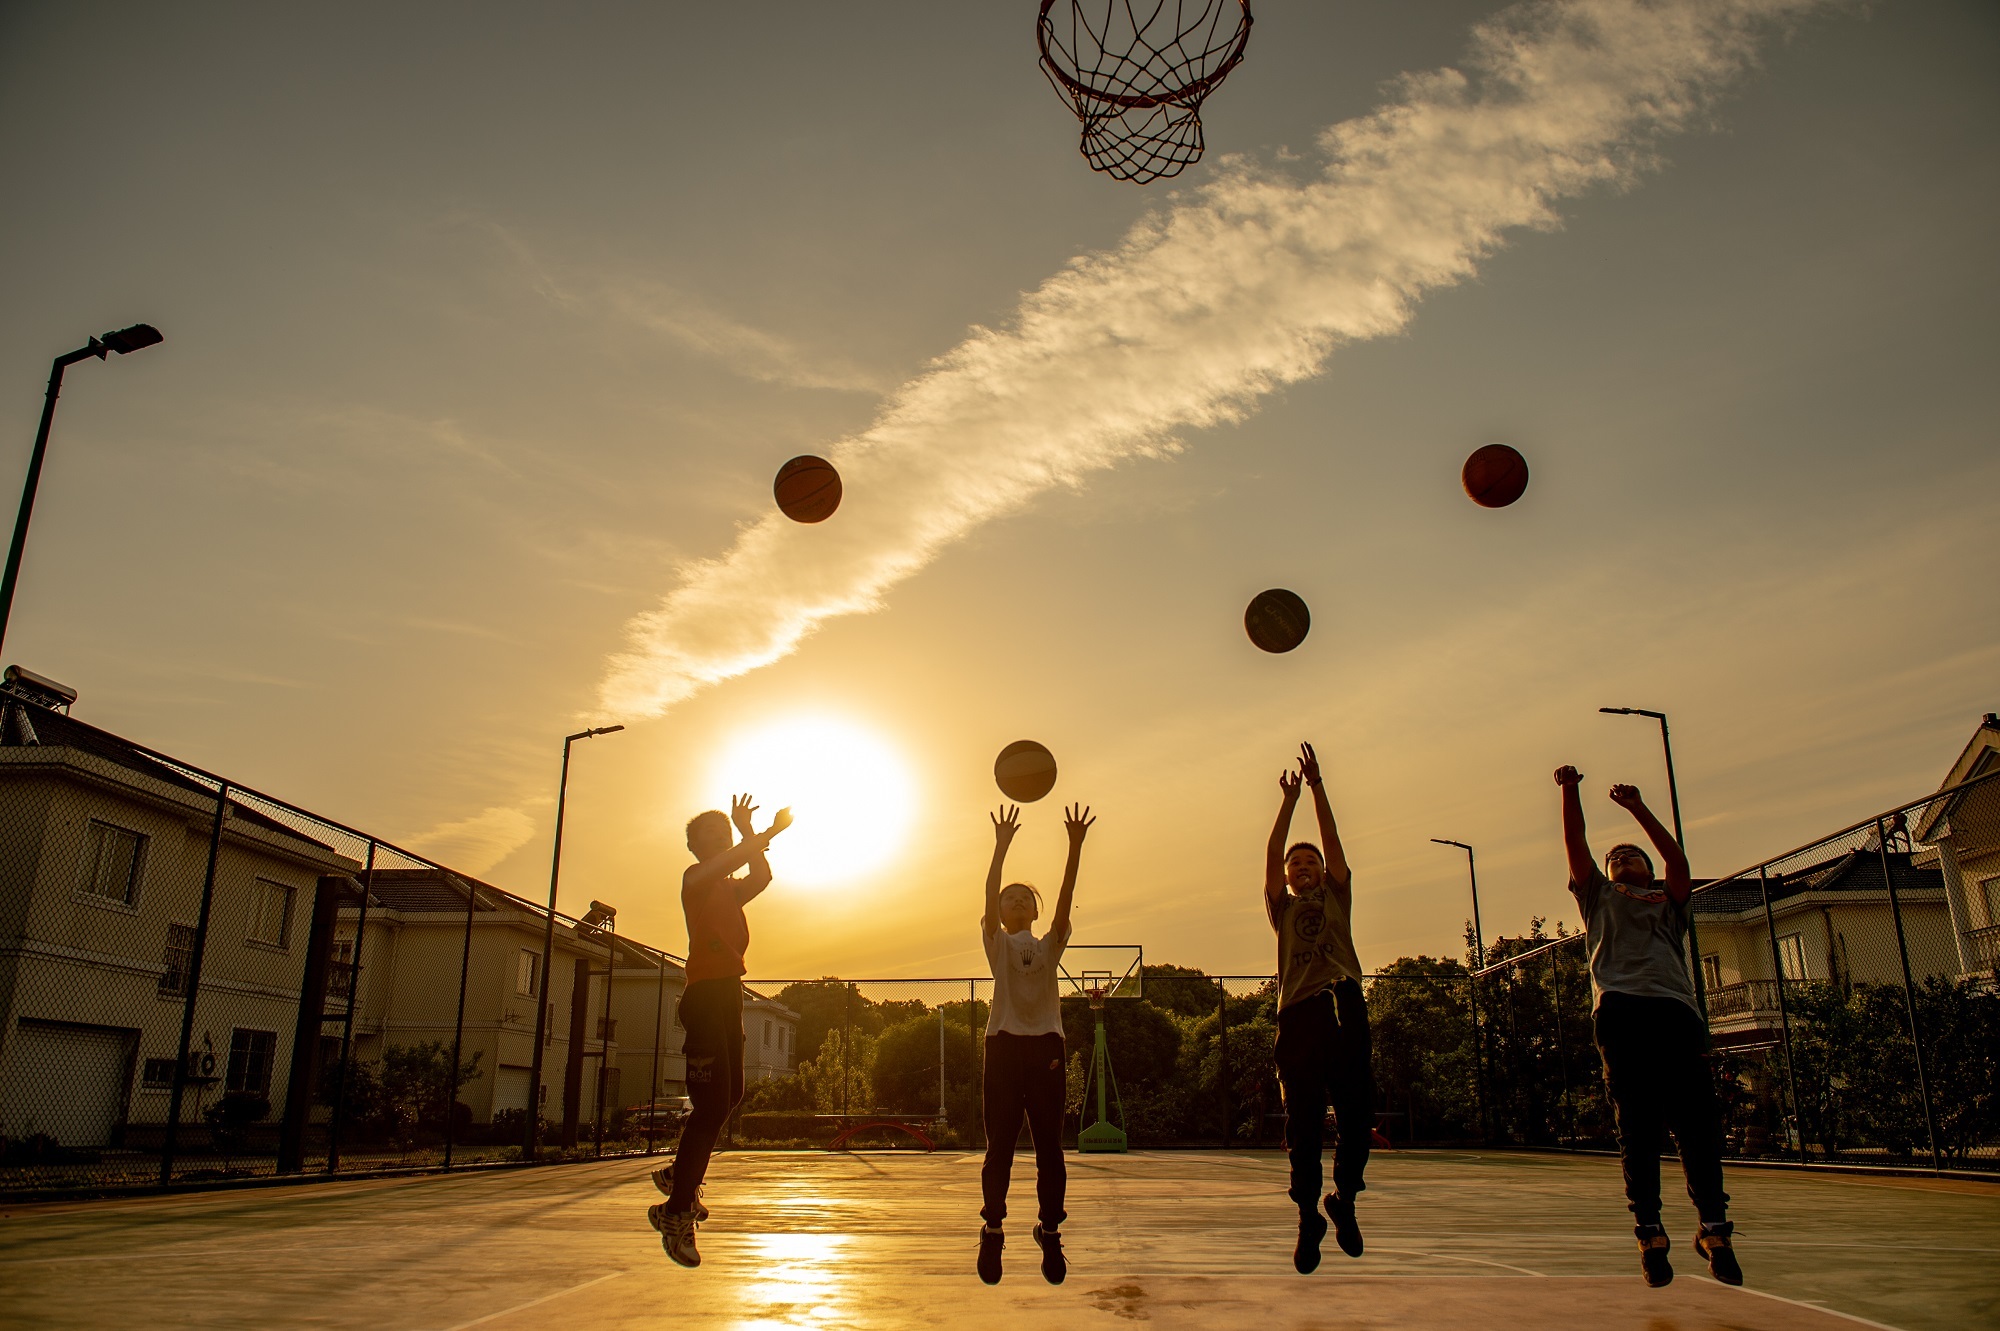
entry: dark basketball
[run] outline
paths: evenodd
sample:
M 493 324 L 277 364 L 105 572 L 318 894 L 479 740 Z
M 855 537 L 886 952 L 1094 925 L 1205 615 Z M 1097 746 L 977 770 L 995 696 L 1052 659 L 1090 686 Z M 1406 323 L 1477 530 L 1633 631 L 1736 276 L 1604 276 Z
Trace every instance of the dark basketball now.
M 1310 613 L 1306 603 L 1296 594 L 1286 589 L 1271 589 L 1260 593 L 1249 603 L 1244 618 L 1246 633 L 1257 647 L 1272 654 L 1288 652 L 1300 646 L 1310 630 Z
M 1033 740 L 1021 740 L 1010 744 L 1002 750 L 995 763 L 994 772 L 997 785 L 1009 799 L 1024 803 L 1034 802 L 1047 795 L 1055 783 L 1057 775 L 1056 762 L 1048 749 Z
M 774 484 L 774 494 L 780 510 L 794 521 L 807 524 L 823 521 L 835 512 L 842 498 L 842 481 L 836 469 L 824 459 L 810 454 L 790 459 L 778 472 Z
M 1525 459 L 1517 450 L 1505 444 L 1495 443 L 1480 447 L 1467 458 L 1462 471 L 1462 482 L 1467 495 L 1481 507 L 1496 508 L 1508 506 L 1520 499 L 1528 485 L 1529 472 Z

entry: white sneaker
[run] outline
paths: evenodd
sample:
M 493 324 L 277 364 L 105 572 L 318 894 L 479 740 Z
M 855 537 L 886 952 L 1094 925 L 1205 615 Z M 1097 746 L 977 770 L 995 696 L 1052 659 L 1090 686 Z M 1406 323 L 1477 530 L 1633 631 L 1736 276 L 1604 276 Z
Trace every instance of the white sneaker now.
M 673 1190 L 673 1178 L 674 1162 L 670 1161 L 662 1167 L 653 1171 L 650 1176 L 655 1187 L 663 1195 L 671 1197 Z M 705 1193 L 705 1183 L 698 1190 L 694 1213 L 697 1221 L 706 1222 L 709 1218 L 709 1211 L 700 1199 Z
M 662 1235 L 664 1252 L 674 1261 L 683 1267 L 694 1268 L 700 1265 L 701 1259 L 696 1243 L 697 1220 L 692 1212 L 668 1212 L 666 1204 L 654 1204 L 648 1211 L 648 1220 L 652 1227 Z

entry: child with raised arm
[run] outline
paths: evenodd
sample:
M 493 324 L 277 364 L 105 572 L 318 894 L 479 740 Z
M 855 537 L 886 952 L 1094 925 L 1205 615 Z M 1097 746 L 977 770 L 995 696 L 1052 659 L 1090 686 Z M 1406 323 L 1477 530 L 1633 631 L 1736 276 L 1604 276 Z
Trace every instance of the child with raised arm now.
M 995 845 L 986 882 L 982 934 L 994 986 L 985 1042 L 982 1113 L 987 1145 L 981 1175 L 983 1206 L 977 1270 L 984 1283 L 995 1284 L 1002 1278 L 1003 1223 L 1015 1147 L 1024 1116 L 1030 1131 L 1036 1159 L 1038 1218 L 1032 1236 L 1041 1250 L 1041 1270 L 1048 1283 L 1061 1284 L 1067 1275 L 1059 1228 L 1065 1217 L 1066 1170 L 1061 1139 L 1066 1097 L 1066 1061 L 1060 1005 L 1058 961 L 1070 938 L 1070 915 L 1082 845 L 1093 820 L 1087 807 L 1075 806 L 1065 810 L 1069 854 L 1049 930 L 1038 939 L 1031 930 L 1039 912 L 1039 893 L 1024 881 L 1001 886 L 1006 853 L 1019 825 L 1019 806 L 1003 806 L 993 819 Z
M 1324 788 L 1315 750 L 1302 743 L 1298 771 L 1280 774 L 1281 806 L 1267 848 L 1264 890 L 1267 917 L 1279 939 L 1276 1061 L 1285 1110 L 1291 1197 L 1299 1209 L 1299 1230 L 1293 1258 L 1301 1274 L 1316 1270 L 1328 1220 L 1320 1218 L 1324 1121 L 1330 1102 L 1335 1114 L 1334 1191 L 1323 1198 L 1342 1251 L 1355 1258 L 1364 1252 L 1355 1212 L 1374 1125 L 1371 1035 L 1351 929 L 1352 879 Z M 1321 842 L 1286 844 L 1301 785 L 1311 789 Z
M 704 1177 L 718 1136 L 744 1094 L 742 986 L 749 932 L 743 907 L 767 888 L 773 877 L 765 853 L 770 841 L 793 821 L 789 808 L 779 810 L 766 831 L 754 831 L 751 796 L 735 796 L 729 816 L 715 809 L 697 815 L 687 825 L 687 845 L 698 861 L 684 872 L 681 895 L 688 934 L 686 985 L 679 1007 L 691 1112 L 683 1127 L 674 1161 L 653 1173 L 653 1182 L 669 1199 L 650 1208 L 647 1216 L 672 1261 L 691 1268 L 701 1264 L 696 1242 L 697 1223 L 708 1215 L 700 1200 Z M 733 876 L 747 865 L 746 876 Z
M 1600 872 L 1588 846 L 1575 766 L 1556 769 L 1571 890 L 1583 914 L 1595 1000 L 1593 1028 L 1615 1112 L 1624 1182 L 1647 1285 L 1658 1287 L 1670 1283 L 1669 1240 L 1661 1221 L 1660 1149 L 1663 1130 L 1675 1135 L 1688 1191 L 1702 1222 L 1693 1243 L 1719 1281 L 1740 1286 L 1743 1277 L 1732 1247 L 1722 1172 L 1722 1122 L 1706 1051 L 1706 1024 L 1696 1005 L 1684 954 L 1692 883 L 1684 852 L 1631 785 L 1613 785 L 1609 796 L 1637 820 L 1665 865 L 1664 886 L 1655 879 L 1652 859 L 1637 844 L 1621 843 L 1608 850 Z

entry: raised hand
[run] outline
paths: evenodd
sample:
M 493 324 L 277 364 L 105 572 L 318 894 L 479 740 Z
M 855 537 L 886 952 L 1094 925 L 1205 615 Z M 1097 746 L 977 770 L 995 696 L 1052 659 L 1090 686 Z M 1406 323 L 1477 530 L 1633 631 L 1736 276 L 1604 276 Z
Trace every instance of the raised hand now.
M 1554 771 L 1554 782 L 1561 787 L 1572 787 L 1578 785 L 1582 779 L 1582 775 L 1574 765 L 1564 765 Z
M 793 824 L 793 815 L 790 807 L 783 807 L 775 814 L 770 825 L 763 834 L 766 841 L 780 833 Z
M 1628 784 L 1615 784 L 1610 788 L 1609 796 L 1613 802 L 1629 810 L 1644 806 L 1640 790 L 1636 786 Z
M 1094 824 L 1095 819 L 1091 815 L 1089 806 L 1069 806 L 1065 811 L 1065 826 L 1070 842 L 1074 846 L 1082 843 L 1090 826 Z
M 1002 846 L 1008 845 L 1018 830 L 1020 809 L 1018 805 L 1002 805 L 997 813 L 989 815 L 995 830 L 996 842 Z
M 1320 784 L 1321 776 L 1319 762 L 1313 747 L 1310 743 L 1301 743 L 1299 770 L 1305 784 L 1316 786 Z
M 1303 780 L 1302 773 L 1288 769 L 1279 776 L 1279 783 L 1284 801 L 1289 804 L 1297 801 Z

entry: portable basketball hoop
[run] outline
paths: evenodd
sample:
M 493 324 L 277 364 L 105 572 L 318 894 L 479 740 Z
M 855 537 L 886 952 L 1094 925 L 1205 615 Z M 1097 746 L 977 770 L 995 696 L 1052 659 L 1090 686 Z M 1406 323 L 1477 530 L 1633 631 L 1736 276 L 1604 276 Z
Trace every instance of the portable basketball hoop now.
M 1079 945 L 1066 949 L 1060 964 L 1063 979 L 1090 1004 L 1094 1021 L 1093 1049 L 1083 1088 L 1084 1114 L 1088 1115 L 1093 1098 L 1097 1117 L 1086 1126 L 1079 1122 L 1078 1147 L 1079 1152 L 1125 1152 L 1127 1145 L 1122 1104 L 1110 1058 L 1105 1024 L 1106 1003 L 1113 999 L 1136 999 L 1143 995 L 1143 953 L 1141 947 L 1124 945 Z
M 1250 0 L 1041 0 L 1037 34 L 1042 70 L 1054 88 L 1071 105 L 1082 126 L 1080 149 L 1093 170 L 1140 184 L 1175 175 L 1202 156 L 1204 144 L 1199 110 L 1203 101 L 1243 58 L 1252 24 Z

